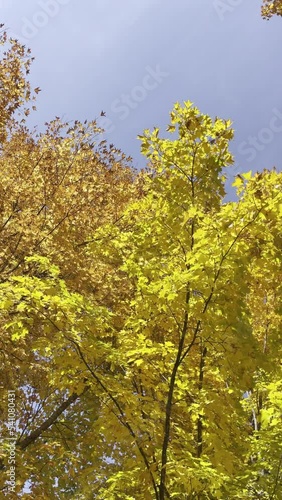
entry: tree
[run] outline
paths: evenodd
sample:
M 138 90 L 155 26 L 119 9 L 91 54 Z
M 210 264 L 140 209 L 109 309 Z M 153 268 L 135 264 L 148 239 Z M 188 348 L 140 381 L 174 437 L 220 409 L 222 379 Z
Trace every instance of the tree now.
M 230 121 L 204 115 L 189 102 L 174 105 L 165 139 L 158 128 L 140 135 L 141 149 L 149 162 L 147 170 L 136 174 L 114 148 L 92 143 L 98 133 L 96 123 L 64 125 L 57 119 L 48 125 L 45 134 L 33 135 L 11 115 L 7 118 L 1 153 L 2 225 L 0 303 L 1 353 L 1 378 L 5 389 L 1 404 L 3 449 L 0 474 L 2 495 L 28 498 L 137 499 L 279 499 L 281 495 L 282 435 L 281 410 L 281 237 L 282 175 L 274 170 L 237 176 L 234 183 L 238 196 L 237 202 L 227 202 L 224 197 L 225 169 L 234 162 L 228 147 L 233 135 Z M 17 452 L 16 485 L 9 492 L 9 429 L 7 425 L 7 390 L 15 391 L 17 418 L 16 448 Z M 27 480 L 31 491 L 22 493 Z
M 276 287 L 281 271 L 281 222 L 279 218 L 281 207 L 281 174 L 266 172 L 253 176 L 249 173 L 237 178 L 239 201 L 235 203 L 224 203 L 224 175 L 221 170 L 233 162 L 227 144 L 232 137 L 230 123 L 217 118 L 213 121 L 188 102 L 182 107 L 178 104 L 174 107 L 168 131 L 174 135 L 173 139 L 160 139 L 159 130 L 145 131 L 142 141 L 142 149 L 152 164 L 146 178 L 145 195 L 141 200 L 130 205 L 126 213 L 131 225 L 128 232 L 124 227 L 110 247 L 121 251 L 122 268 L 132 281 L 134 289 L 130 312 L 118 337 L 119 351 L 111 356 L 122 370 L 115 378 L 115 384 L 120 377 L 120 388 L 113 391 L 119 397 L 112 403 L 122 424 L 131 436 L 135 450 L 131 463 L 125 462 L 117 473 L 111 476 L 97 498 L 153 498 L 160 500 L 167 498 L 280 498 L 281 446 L 276 444 L 281 437 L 281 405 L 278 393 L 281 381 L 280 347 L 281 309 L 281 289 Z
M 273 16 L 275 15 L 282 16 L 282 4 L 281 0 L 263 0 L 263 4 L 261 10 L 263 18 L 268 20 Z
M 57 423 L 53 425 L 60 415 L 70 419 L 67 425 L 70 441 L 77 437 L 77 446 L 81 446 L 76 420 L 79 414 L 96 413 L 98 402 L 94 395 L 88 396 L 84 390 L 88 383 L 81 378 L 78 383 L 68 373 L 66 385 L 52 386 L 52 377 L 56 377 L 55 366 L 47 351 L 40 355 L 40 336 L 44 335 L 49 346 L 53 344 L 58 325 L 54 326 L 57 314 L 73 316 L 74 301 L 83 300 L 84 295 L 100 307 L 101 302 L 108 308 L 122 307 L 119 300 L 128 292 L 121 287 L 115 297 L 109 281 L 121 279 L 116 269 L 107 267 L 90 256 L 87 244 L 96 229 L 107 222 L 118 223 L 124 205 L 132 197 L 138 195 L 134 181 L 135 173 L 126 157 L 112 145 L 108 147 L 105 141 L 99 141 L 100 130 L 95 121 L 88 123 L 63 123 L 57 118 L 46 126 L 46 131 L 40 134 L 27 128 L 25 118 L 33 105 L 30 86 L 27 77 L 32 60 L 29 52 L 15 40 L 8 40 L 5 31 L 2 35 L 3 56 L 0 67 L 1 91 L 1 163 L 0 202 L 1 224 L 0 262 L 1 294 L 1 372 L 4 389 L 16 391 L 17 417 L 21 426 L 22 436 L 18 443 L 19 450 L 32 446 L 32 459 L 23 454 L 17 477 L 17 493 L 21 489 L 26 477 L 35 477 L 31 464 L 35 463 L 35 471 L 41 469 L 40 480 L 33 480 L 33 494 L 46 489 L 51 493 L 54 476 L 50 472 L 50 462 L 44 441 L 39 439 L 39 447 L 35 450 L 34 441 L 46 434 L 52 423 L 52 439 L 49 450 L 54 445 L 62 465 L 60 482 L 70 471 L 64 464 L 70 454 L 67 441 Z M 3 417 L 3 433 L 7 436 L 7 392 L 5 391 L 1 402 Z M 62 348 L 68 357 L 72 351 L 67 341 Z M 62 376 L 62 366 L 58 365 L 58 377 Z M 50 293 L 54 295 L 52 306 L 48 298 Z M 4 493 L 12 494 L 3 483 Z M 82 404 L 77 391 L 84 396 Z M 3 482 L 8 469 L 5 464 Z M 7 458 L 7 446 L 4 463 Z

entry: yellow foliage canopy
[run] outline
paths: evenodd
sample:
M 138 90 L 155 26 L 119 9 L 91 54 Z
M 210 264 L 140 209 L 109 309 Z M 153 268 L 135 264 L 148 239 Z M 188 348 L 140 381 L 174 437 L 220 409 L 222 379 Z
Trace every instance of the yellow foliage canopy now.
M 30 90 L 24 74 L 26 54 L 17 42 L 11 40 L 0 68 L 4 84 L 0 165 L 0 285 L 1 379 L 4 393 L 1 399 L 2 436 L 0 486 L 3 496 L 19 498 L 135 499 L 236 499 L 281 498 L 282 431 L 281 410 L 281 385 L 282 175 L 274 170 L 244 174 L 234 181 L 238 196 L 237 202 L 224 202 L 225 169 L 234 162 L 228 145 L 233 136 L 230 121 L 203 115 L 190 101 L 174 104 L 165 139 L 157 128 L 140 136 L 141 149 L 148 160 L 148 170 L 136 174 L 123 154 L 97 138 L 100 132 L 95 122 L 65 124 L 55 118 L 41 134 L 32 133 L 14 115 L 28 99 Z M 9 482 L 12 436 L 16 447 L 16 482 Z M 8 403 L 15 399 L 16 420 L 9 418 Z M 25 481 L 29 481 L 30 493 L 24 493 Z

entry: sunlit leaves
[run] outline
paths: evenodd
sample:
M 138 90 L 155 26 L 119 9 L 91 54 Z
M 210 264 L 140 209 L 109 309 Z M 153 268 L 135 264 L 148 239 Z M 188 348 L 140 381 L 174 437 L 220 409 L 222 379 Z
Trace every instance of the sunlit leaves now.
M 28 50 L 15 41 L 8 41 L 5 32 L 0 40 L 5 51 L 0 65 L 1 85 L 1 114 L 0 133 L 1 137 L 0 226 L 0 277 L 1 378 L 4 389 L 1 405 L 4 422 L 6 418 L 6 390 L 15 390 L 21 437 L 17 445 L 20 464 L 17 475 L 17 494 L 29 478 L 33 494 L 52 496 L 77 492 L 74 478 L 93 460 L 96 464 L 95 471 L 105 466 L 105 457 L 111 453 L 95 439 L 95 451 L 93 436 L 98 432 L 93 427 L 100 405 L 102 414 L 107 401 L 98 401 L 96 395 L 101 392 L 101 384 L 92 391 L 85 372 L 89 371 L 77 352 L 83 341 L 85 361 L 90 362 L 93 369 L 99 367 L 102 377 L 111 367 L 106 358 L 114 343 L 110 315 L 124 308 L 119 299 L 129 293 L 115 264 L 93 254 L 90 250 L 96 232 L 102 226 L 119 223 L 124 206 L 137 192 L 133 183 L 135 174 L 123 153 L 98 138 L 101 132 L 95 121 L 64 123 L 58 118 L 50 122 L 42 133 L 31 131 L 25 126 L 24 117 L 32 100 L 30 87 L 26 77 L 31 61 Z M 5 456 L 1 485 L 6 495 L 7 456 Z M 28 437 L 33 448 L 31 457 L 27 448 L 21 453 L 21 444 Z M 70 401 L 62 415 L 57 413 L 66 401 Z M 87 456 L 79 457 L 79 449 L 89 449 Z M 43 426 L 50 421 L 48 429 Z M 115 319 L 114 326 L 121 320 Z M 118 287 L 112 286 L 116 280 Z
M 262 17 L 265 19 L 269 19 L 273 16 L 275 15 L 282 16 L 282 4 L 281 0 L 263 0 L 262 10 L 261 8 Z
M 141 148 L 149 163 L 148 170 L 135 174 L 122 153 L 97 138 L 100 132 L 95 121 L 87 123 L 63 123 L 57 118 L 49 123 L 41 134 L 33 134 L 9 115 L 3 102 L 4 130 L 1 158 L 1 213 L 0 278 L 1 378 L 3 386 L 16 391 L 19 433 L 17 447 L 19 457 L 17 491 L 18 496 L 28 479 L 33 497 L 89 499 L 215 499 L 219 498 L 250 499 L 265 498 L 278 500 L 281 496 L 280 476 L 282 431 L 281 416 L 281 319 L 282 177 L 276 170 L 242 174 L 233 181 L 239 195 L 236 202 L 224 202 L 225 169 L 234 162 L 228 146 L 233 134 L 230 120 L 211 119 L 188 101 L 173 107 L 165 138 L 158 128 L 143 131 Z M 16 63 L 21 76 L 23 50 L 12 42 L 8 59 Z M 26 94 L 19 93 L 8 78 L 7 90 L 17 109 Z M 1 486 L 6 487 L 8 448 L 3 447 Z M 3 417 L 3 438 L 8 436 Z M 4 60 L 1 72 L 8 75 Z
M 149 464 L 153 461 L 159 474 L 155 478 L 159 487 L 159 498 L 163 498 L 165 488 L 178 499 L 190 494 L 219 498 L 256 495 L 258 490 L 252 490 L 252 479 L 258 472 L 258 461 L 249 467 L 248 461 L 257 440 L 252 433 L 251 414 L 262 409 L 246 409 L 243 403 L 243 393 L 248 390 L 260 393 L 264 370 L 270 370 L 272 355 L 277 356 L 280 316 L 276 312 L 282 292 L 275 295 L 274 277 L 280 274 L 281 262 L 278 234 L 280 230 L 281 176 L 274 171 L 254 175 L 250 171 L 237 179 L 241 199 L 236 203 L 222 203 L 223 189 L 221 172 L 230 157 L 227 147 L 232 134 L 230 123 L 202 116 L 189 102 L 182 107 L 177 103 L 171 116 L 174 128 L 180 118 L 179 137 L 173 140 L 160 138 L 159 130 L 145 131 L 142 138 L 143 150 L 150 160 L 150 167 L 145 183 L 145 197 L 130 205 L 125 214 L 123 231 L 112 240 L 113 247 L 120 255 L 123 270 L 134 283 L 135 295 L 131 303 L 131 312 L 119 337 L 122 354 L 120 361 L 125 368 L 126 378 L 120 382 L 130 391 L 130 376 L 134 397 L 126 413 L 138 435 L 143 436 L 142 418 L 150 423 L 150 439 L 155 443 L 155 456 L 140 443 Z M 192 481 L 187 472 L 191 468 L 195 480 L 198 464 L 201 471 L 201 482 Z M 265 493 L 270 492 L 276 480 L 273 474 L 265 486 Z M 123 474 L 115 475 L 116 491 L 120 492 Z M 264 323 L 268 328 L 267 343 L 262 331 Z M 205 154 L 211 169 L 206 173 Z M 186 471 L 186 482 L 182 478 L 181 467 Z M 166 469 L 165 480 L 160 471 L 162 466 Z M 206 177 L 210 178 L 208 187 L 202 181 Z M 215 142 L 205 141 L 205 133 Z M 276 457 L 270 467 L 277 468 Z M 169 412 L 169 427 L 165 424 Z M 161 490 L 162 480 L 167 485 Z M 268 300 L 264 297 L 268 288 Z

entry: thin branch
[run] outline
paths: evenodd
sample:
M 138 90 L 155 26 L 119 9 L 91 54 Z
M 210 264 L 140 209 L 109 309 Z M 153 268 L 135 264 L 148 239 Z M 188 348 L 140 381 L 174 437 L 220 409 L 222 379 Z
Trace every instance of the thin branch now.
M 156 484 L 151 470 L 150 465 L 145 452 L 138 441 L 137 437 L 132 427 L 129 422 L 125 419 L 125 415 L 123 410 L 120 404 L 114 396 L 110 392 L 102 381 L 92 369 L 85 357 L 78 343 L 74 340 L 67 337 L 66 338 L 74 344 L 78 354 L 80 358 L 94 379 L 103 390 L 108 396 L 118 410 L 119 412 L 119 416 L 113 412 L 123 426 L 128 430 L 130 434 L 134 439 L 136 445 L 142 457 L 146 467 L 150 475 L 153 487 L 155 492 L 156 500 L 160 500 Z
M 182 353 L 187 332 L 188 328 L 188 307 L 185 312 L 183 325 L 182 332 L 179 344 L 176 358 L 171 375 L 169 389 L 168 393 L 166 407 L 166 411 L 164 429 L 164 437 L 162 449 L 162 465 L 160 482 L 159 489 L 159 499 L 164 500 L 167 495 L 166 486 L 166 475 L 167 457 L 169 441 L 170 437 L 171 419 L 172 410 L 173 402 L 173 398 L 174 390 L 176 379 L 178 369 L 181 363 Z M 187 307 L 190 300 L 190 293 L 189 286 L 188 284 L 185 303 Z
M 46 420 L 36 429 L 29 434 L 25 439 L 21 440 L 19 439 L 16 443 L 17 446 L 23 450 L 33 443 L 37 438 L 41 436 L 43 432 L 51 427 L 55 423 L 59 416 L 75 402 L 79 397 L 78 393 L 73 393 L 69 398 L 62 403 L 50 416 L 47 420 Z M 87 388 L 84 389 L 87 390 Z

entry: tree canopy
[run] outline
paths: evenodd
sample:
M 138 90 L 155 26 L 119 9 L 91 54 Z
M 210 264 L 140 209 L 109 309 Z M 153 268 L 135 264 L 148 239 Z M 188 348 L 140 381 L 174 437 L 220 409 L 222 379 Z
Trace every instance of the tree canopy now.
M 228 169 L 234 162 L 228 146 L 233 137 L 232 121 L 205 115 L 190 101 L 174 104 L 166 132 L 145 130 L 139 138 L 148 167 L 137 173 L 124 153 L 99 138 L 100 130 L 96 121 L 64 123 L 57 117 L 40 133 L 27 127 L 26 118 L 35 103 L 28 79 L 31 60 L 30 52 L 2 32 L 0 116 L 1 151 L 0 204 L 0 231 L 1 429 L 0 486 L 2 497 L 115 500 L 216 499 L 281 499 L 282 443 L 281 285 L 282 281 L 282 174 L 273 169 L 236 175 L 233 186 L 237 189 L 237 201 L 226 201 L 225 184 Z M 11 459 L 13 442 L 15 446 L 15 461 Z M 15 480 L 10 474 L 15 464 Z M 10 417 L 14 406 L 15 420 Z

